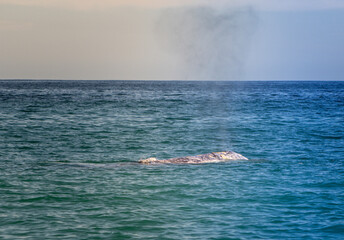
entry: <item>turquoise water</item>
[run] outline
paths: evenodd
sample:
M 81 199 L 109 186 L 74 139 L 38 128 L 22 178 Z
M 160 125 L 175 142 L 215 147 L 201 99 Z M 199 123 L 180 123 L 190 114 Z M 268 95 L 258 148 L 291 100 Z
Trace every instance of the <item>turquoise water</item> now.
M 132 81 L 0 81 L 0 239 L 344 239 L 344 82 L 174 82 Z M 242 154 L 251 160 L 224 163 L 197 165 L 138 165 L 137 160 L 148 157 L 167 158 L 205 153 L 225 150 L 232 150 Z

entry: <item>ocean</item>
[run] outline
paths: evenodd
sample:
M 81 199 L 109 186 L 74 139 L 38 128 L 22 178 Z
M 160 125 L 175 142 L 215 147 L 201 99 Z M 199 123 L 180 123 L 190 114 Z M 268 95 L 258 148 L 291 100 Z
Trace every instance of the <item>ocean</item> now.
M 1 80 L 0 85 L 0 239 L 235 239 L 344 239 L 344 82 L 277 82 L 117 81 L 71 81 Z M 151 156 L 160 159 L 201 154 L 232 149 L 250 159 L 223 163 L 191 165 L 140 165 L 137 161 Z

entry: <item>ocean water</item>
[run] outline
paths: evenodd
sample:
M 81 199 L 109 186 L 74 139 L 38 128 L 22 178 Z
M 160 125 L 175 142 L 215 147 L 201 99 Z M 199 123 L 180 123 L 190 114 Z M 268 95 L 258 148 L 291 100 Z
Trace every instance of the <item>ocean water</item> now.
M 0 81 L 0 239 L 286 239 L 344 239 L 344 82 L 171 82 L 149 81 L 28 81 Z M 136 162 L 141 158 L 154 157 L 162 159 L 224 150 L 232 150 L 242 154 L 251 160 L 199 165 L 141 165 Z

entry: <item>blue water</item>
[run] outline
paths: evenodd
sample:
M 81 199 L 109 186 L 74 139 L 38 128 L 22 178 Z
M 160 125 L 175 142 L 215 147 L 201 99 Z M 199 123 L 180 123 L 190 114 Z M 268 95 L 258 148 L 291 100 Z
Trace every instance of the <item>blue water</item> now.
M 0 239 L 344 239 L 344 82 L 166 82 L 144 81 L 0 81 Z M 161 159 L 219 151 L 232 150 L 242 154 L 251 160 L 199 165 L 139 165 L 136 160 L 149 157 L 156 157 Z

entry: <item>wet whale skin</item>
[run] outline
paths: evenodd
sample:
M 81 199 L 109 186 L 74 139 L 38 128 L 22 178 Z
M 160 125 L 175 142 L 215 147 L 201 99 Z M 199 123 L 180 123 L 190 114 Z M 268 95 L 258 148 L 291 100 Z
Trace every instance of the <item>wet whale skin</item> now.
M 215 152 L 204 154 L 193 156 L 180 157 L 162 160 L 157 159 L 152 157 L 153 158 L 149 158 L 145 159 L 139 161 L 139 163 L 144 164 L 194 164 L 211 163 L 222 162 L 234 160 L 248 160 L 247 158 L 242 155 L 232 151 L 226 151 L 222 152 Z

